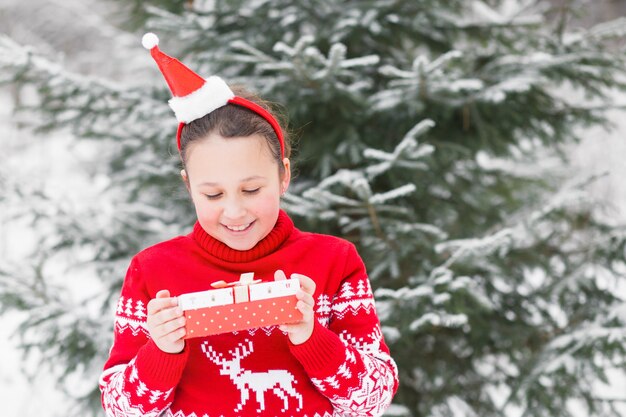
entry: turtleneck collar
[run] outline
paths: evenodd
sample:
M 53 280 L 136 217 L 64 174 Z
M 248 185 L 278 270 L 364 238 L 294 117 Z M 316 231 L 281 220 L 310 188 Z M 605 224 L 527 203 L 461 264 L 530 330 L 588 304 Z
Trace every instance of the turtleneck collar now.
M 213 256 L 224 261 L 238 263 L 253 261 L 263 257 L 275 251 L 289 236 L 294 228 L 293 222 L 283 210 L 280 210 L 277 221 L 274 227 L 267 236 L 260 241 L 251 249 L 244 251 L 235 250 L 206 233 L 197 220 L 194 226 L 192 234 L 195 241 L 206 251 Z

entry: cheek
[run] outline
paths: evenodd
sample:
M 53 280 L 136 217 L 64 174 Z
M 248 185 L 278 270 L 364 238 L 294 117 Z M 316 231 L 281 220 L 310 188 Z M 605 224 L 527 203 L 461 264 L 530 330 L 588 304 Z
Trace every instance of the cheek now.
M 246 211 L 251 214 L 256 218 L 264 223 L 270 223 L 276 220 L 280 207 L 280 200 L 278 195 L 274 193 L 263 193 L 252 199 L 248 200 L 248 204 L 246 206 Z
M 219 216 L 219 206 L 216 204 L 210 201 L 203 195 L 194 195 L 194 204 L 196 212 L 198 219 L 207 223 L 216 220 Z
M 260 198 L 254 203 L 256 208 L 259 212 L 268 213 L 270 214 L 278 211 L 279 206 L 280 202 L 280 198 L 279 194 L 275 193 L 268 193 L 258 197 Z

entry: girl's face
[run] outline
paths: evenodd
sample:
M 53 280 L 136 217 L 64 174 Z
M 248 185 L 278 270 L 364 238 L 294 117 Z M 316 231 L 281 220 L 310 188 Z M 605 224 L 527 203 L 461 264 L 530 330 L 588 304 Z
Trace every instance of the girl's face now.
M 272 158 L 264 138 L 258 134 L 247 137 L 225 138 L 213 133 L 208 138 L 192 144 L 188 147 L 186 170 L 182 170 L 181 174 L 191 195 L 200 225 L 210 235 L 236 250 L 244 251 L 252 248 L 272 230 L 278 218 L 280 197 L 287 189 L 290 179 L 290 159 L 284 158 L 285 174 L 280 178 L 277 164 Z

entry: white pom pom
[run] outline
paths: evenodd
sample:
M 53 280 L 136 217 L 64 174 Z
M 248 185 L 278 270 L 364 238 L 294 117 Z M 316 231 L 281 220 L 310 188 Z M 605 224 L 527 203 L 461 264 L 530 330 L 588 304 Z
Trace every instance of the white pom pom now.
M 143 47 L 149 50 L 150 50 L 159 44 L 159 40 L 156 34 L 150 32 L 145 34 L 144 34 L 142 38 L 142 43 Z

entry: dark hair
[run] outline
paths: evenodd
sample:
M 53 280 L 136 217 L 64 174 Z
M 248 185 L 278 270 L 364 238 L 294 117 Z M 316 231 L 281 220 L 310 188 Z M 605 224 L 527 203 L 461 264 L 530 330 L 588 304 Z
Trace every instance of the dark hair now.
M 187 151 L 191 143 L 205 139 L 212 133 L 216 133 L 225 138 L 236 137 L 246 137 L 257 134 L 265 138 L 271 155 L 278 165 L 280 177 L 284 176 L 284 167 L 281 157 L 280 143 L 276 134 L 270 123 L 261 116 L 246 108 L 233 104 L 227 104 L 200 118 L 185 125 L 182 130 L 180 140 L 181 147 L 180 152 L 181 159 L 184 169 L 188 160 Z M 268 103 L 252 93 L 240 87 L 231 87 L 232 91 L 238 96 L 242 97 L 259 105 L 269 112 L 280 123 L 284 138 L 284 157 L 289 157 L 291 149 L 287 132 L 273 110 Z

